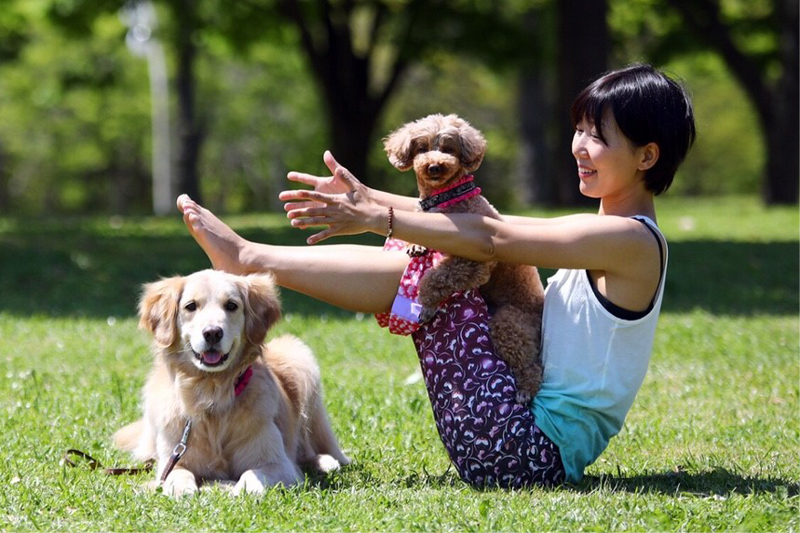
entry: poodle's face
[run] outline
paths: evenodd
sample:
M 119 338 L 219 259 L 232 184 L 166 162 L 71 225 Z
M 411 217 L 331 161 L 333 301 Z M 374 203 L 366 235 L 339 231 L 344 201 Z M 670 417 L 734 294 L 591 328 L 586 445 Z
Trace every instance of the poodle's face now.
M 420 195 L 425 198 L 434 190 L 444 187 L 468 173 L 475 171 L 480 165 L 484 157 L 486 143 L 481 133 L 464 120 L 454 115 L 445 116 L 437 114 L 406 124 L 385 139 L 385 148 L 390 162 L 401 171 L 413 168 L 416 174 Z

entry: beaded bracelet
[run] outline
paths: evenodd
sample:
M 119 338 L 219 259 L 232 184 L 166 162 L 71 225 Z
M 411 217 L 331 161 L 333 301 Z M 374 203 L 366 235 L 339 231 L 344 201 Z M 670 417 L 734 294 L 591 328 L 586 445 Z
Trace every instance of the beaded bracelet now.
M 393 228 L 394 216 L 393 207 L 389 205 L 388 210 L 388 226 L 387 239 L 391 239 L 393 235 Z

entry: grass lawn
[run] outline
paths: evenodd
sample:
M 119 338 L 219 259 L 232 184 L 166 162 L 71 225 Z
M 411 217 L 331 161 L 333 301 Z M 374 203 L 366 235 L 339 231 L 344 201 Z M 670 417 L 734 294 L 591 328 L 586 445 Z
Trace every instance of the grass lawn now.
M 476 491 L 459 482 L 437 437 L 423 383 L 415 380 L 417 364 L 411 341 L 379 330 L 372 318 L 350 314 L 284 291 L 285 318 L 271 334 L 294 332 L 314 348 L 323 370 L 326 400 L 338 438 L 355 464 L 327 478 L 309 477 L 303 486 L 273 489 L 259 499 L 248 496 L 236 498 L 217 488 L 178 502 L 142 487 L 151 476 L 109 477 L 88 469 L 61 466 L 61 454 L 71 446 L 85 450 L 107 465 L 131 464 L 127 456 L 111 448 L 110 434 L 139 415 L 139 393 L 150 365 L 149 340 L 136 327 L 135 309 L 140 285 L 163 275 L 186 274 L 207 266 L 204 256 L 185 233 L 179 219 L 118 219 L 0 220 L 0 427 L 3 437 L 0 453 L 0 531 L 510 531 L 637 530 L 658 531 L 798 531 L 800 496 L 800 366 L 798 340 L 798 208 L 763 209 L 753 197 L 659 200 L 660 223 L 671 244 L 668 286 L 650 372 L 623 429 L 580 484 L 552 490 Z M 272 242 L 301 244 L 306 234 L 288 228 L 282 215 L 229 217 L 231 223 L 250 238 Z M 356 241 L 375 243 L 380 239 L 365 237 Z

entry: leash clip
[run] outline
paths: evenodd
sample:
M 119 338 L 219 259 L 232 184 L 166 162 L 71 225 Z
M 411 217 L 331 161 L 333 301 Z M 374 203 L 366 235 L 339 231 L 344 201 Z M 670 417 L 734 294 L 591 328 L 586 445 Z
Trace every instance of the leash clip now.
M 160 481 L 163 484 L 178 462 L 185 453 L 187 448 L 187 444 L 192 425 L 192 420 L 187 420 L 181 440 L 174 448 L 170 459 L 161 476 Z

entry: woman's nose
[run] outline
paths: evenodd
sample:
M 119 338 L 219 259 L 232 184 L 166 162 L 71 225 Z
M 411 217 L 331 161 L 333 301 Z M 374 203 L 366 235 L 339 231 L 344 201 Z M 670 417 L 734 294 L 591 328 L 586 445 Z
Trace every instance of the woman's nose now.
M 573 155 L 577 156 L 581 155 L 586 154 L 585 140 L 585 136 L 581 135 L 580 132 L 575 132 L 572 143 L 572 151 Z

